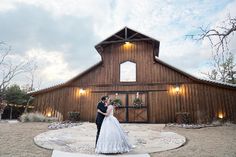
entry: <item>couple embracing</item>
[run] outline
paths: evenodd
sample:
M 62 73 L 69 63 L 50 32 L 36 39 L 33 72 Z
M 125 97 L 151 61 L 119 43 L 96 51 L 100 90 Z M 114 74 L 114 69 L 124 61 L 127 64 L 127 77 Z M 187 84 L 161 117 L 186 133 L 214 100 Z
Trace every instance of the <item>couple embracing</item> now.
M 105 153 L 103 154 L 110 153 L 122 153 L 129 152 L 132 147 L 128 140 L 128 138 L 124 132 L 118 120 L 113 116 L 114 108 L 113 106 L 114 104 L 110 102 L 110 98 L 107 96 L 103 96 L 97 106 L 97 115 L 96 120 L 97 130 L 95 152 L 98 153 Z

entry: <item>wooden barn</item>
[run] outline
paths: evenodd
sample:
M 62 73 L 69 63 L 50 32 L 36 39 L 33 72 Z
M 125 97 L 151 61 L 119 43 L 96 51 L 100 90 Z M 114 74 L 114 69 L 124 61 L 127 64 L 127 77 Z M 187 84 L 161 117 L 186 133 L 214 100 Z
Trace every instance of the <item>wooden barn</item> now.
M 236 86 L 234 85 L 200 79 L 193 76 L 166 63 L 159 59 L 159 49 L 160 43 L 159 41 L 126 27 L 106 39 L 95 46 L 96 49 L 101 56 L 101 61 L 68 81 L 62 84 L 29 93 L 36 98 L 34 99 L 35 110 L 43 113 L 48 116 L 55 116 L 63 120 L 68 119 L 68 112 L 73 111 L 80 112 L 81 120 L 94 122 L 96 115 L 96 105 L 102 96 L 106 95 L 121 102 L 119 107 L 115 110 L 115 115 L 120 122 L 134 122 L 163 123 L 176 122 L 177 115 L 186 114 L 189 118 L 190 122 L 195 123 L 210 122 L 218 118 L 231 121 L 236 123 Z

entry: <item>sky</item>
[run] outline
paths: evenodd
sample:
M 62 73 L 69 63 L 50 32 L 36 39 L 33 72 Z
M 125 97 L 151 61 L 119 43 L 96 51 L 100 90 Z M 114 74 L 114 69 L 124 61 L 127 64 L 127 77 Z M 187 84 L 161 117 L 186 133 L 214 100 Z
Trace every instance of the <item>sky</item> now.
M 43 88 L 55 85 L 66 81 L 87 69 L 101 60 L 100 56 L 94 47 L 98 43 L 119 30 L 126 26 L 131 28 L 160 41 L 160 49 L 159 58 L 164 61 L 182 70 L 199 77 L 204 77 L 201 72 L 206 72 L 209 68 L 209 61 L 211 57 L 211 50 L 208 41 L 201 41 L 197 42 L 189 39 L 186 40 L 186 35 L 197 33 L 199 27 L 206 26 L 210 28 L 214 28 L 220 25 L 229 15 L 236 16 L 236 0 L 222 0 L 218 1 L 212 0 L 180 0 L 176 1 L 172 0 L 94 0 L 0 0 L 0 40 L 11 46 L 11 55 L 8 59 L 15 63 L 26 59 L 30 60 L 34 60 L 38 67 L 35 82 L 35 88 Z M 27 75 L 20 75 L 15 78 L 12 83 L 17 83 L 22 85 L 30 83 Z M 235 56 L 236 44 L 236 37 L 232 36 L 229 48 Z

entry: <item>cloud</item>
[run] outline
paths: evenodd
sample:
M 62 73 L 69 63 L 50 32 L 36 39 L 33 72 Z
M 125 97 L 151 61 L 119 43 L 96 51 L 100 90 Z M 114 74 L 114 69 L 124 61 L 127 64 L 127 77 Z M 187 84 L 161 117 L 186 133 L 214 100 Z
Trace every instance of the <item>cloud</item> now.
M 15 9 L 15 7 L 14 3 L 11 2 L 13 1 L 6 0 L 2 0 L 0 3 L 0 13 L 3 12 L 5 12 Z
M 43 49 L 47 51 L 56 51 L 60 52 L 64 54 L 65 59 L 69 64 L 68 70 L 77 69 L 79 72 L 87 67 L 93 64 L 98 61 L 100 57 L 94 49 L 94 45 L 98 42 L 95 34 L 93 31 L 93 24 L 89 19 L 70 16 L 63 16 L 59 18 L 55 18 L 49 13 L 43 9 L 34 6 L 21 4 L 15 9 L 7 13 L 0 14 L 0 21 L 4 24 L 0 25 L 1 34 L 0 41 L 4 41 L 11 45 L 14 52 L 19 54 L 23 54 L 32 49 Z
M 49 86 L 53 84 L 56 84 L 64 82 L 66 80 L 68 80 L 74 76 L 77 75 L 77 70 L 67 70 L 70 69 L 69 63 L 65 60 L 65 57 L 62 52 L 54 51 L 48 51 L 41 49 L 31 49 L 26 52 L 25 55 L 13 54 L 12 54 L 8 57 L 17 64 L 18 63 L 25 61 L 29 61 L 32 63 L 30 64 L 36 63 L 37 67 L 35 74 L 35 81 L 34 79 L 35 84 L 35 88 L 38 88 L 39 83 L 43 83 L 43 86 Z M 25 74 L 18 77 L 18 78 L 14 79 L 14 83 L 23 84 L 23 85 L 28 84 L 31 78 L 29 78 L 27 73 L 23 73 Z
M 101 59 L 99 55 L 94 48 L 95 45 L 120 29 L 127 26 L 161 41 L 160 54 L 160 58 L 172 65 L 182 69 L 193 74 L 197 74 L 202 69 L 206 69 L 209 65 L 207 64 L 211 54 L 211 50 L 206 41 L 197 43 L 193 41 L 185 40 L 185 35 L 197 32 L 198 26 L 207 26 L 214 27 L 222 21 L 228 13 L 235 16 L 235 12 L 236 1 L 227 0 L 221 1 L 213 1 L 209 0 L 197 1 L 193 1 L 183 0 L 179 1 L 145 0 L 140 1 L 132 0 L 128 0 L 124 1 L 120 0 L 88 0 L 84 1 L 74 0 L 10 0 L 1 0 L 0 5 L 0 19 L 1 23 L 0 28 L 1 34 L 0 41 L 5 41 L 13 46 L 13 51 L 19 55 L 26 56 L 30 53 L 37 51 L 44 57 L 48 54 L 53 61 L 53 57 L 57 58 L 60 61 L 54 63 L 60 64 L 62 70 L 67 72 L 64 77 L 60 77 L 61 70 L 51 65 L 46 71 L 47 64 L 39 63 L 41 67 L 41 74 L 46 76 L 44 88 L 48 84 L 58 82 L 55 80 L 66 81 L 68 77 L 81 72 L 97 62 Z M 235 46 L 231 45 L 231 50 L 235 49 Z M 48 76 L 52 71 L 52 77 Z M 232 41 L 236 40 L 233 37 Z
M 49 81 L 57 81 L 61 82 L 65 80 L 69 79 L 73 76 L 76 75 L 76 71 L 74 70 L 75 71 L 72 70 L 68 71 L 69 67 L 67 60 L 66 62 L 63 53 L 55 51 L 46 51 L 42 49 L 32 49 L 28 51 L 27 51 L 25 57 L 35 61 L 35 62 L 40 63 L 39 68 L 40 70 L 39 75 L 45 79 Z

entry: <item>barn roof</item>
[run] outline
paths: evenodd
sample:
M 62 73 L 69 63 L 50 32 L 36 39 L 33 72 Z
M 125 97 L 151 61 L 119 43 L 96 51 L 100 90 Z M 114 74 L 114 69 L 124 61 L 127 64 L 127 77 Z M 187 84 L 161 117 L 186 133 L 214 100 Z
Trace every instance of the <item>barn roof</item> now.
M 224 87 L 236 88 L 236 84 L 232 84 L 220 81 L 212 80 L 205 79 L 194 76 L 184 71 L 169 64 L 161 60 L 157 57 L 155 57 L 155 61 L 167 67 L 168 67 L 173 70 L 184 75 L 193 80 L 198 82 L 205 83 L 209 84 L 216 85 Z
M 154 46 L 154 52 L 155 56 L 159 57 L 159 50 L 160 42 L 157 40 L 153 38 L 138 32 L 139 31 L 136 31 L 127 27 L 124 27 L 124 28 L 120 30 L 114 34 L 102 41 L 96 45 L 95 46 L 96 50 L 101 54 L 106 46 L 113 43 L 123 43 L 127 42 L 142 41 L 147 41 L 153 44 Z
M 41 89 L 34 91 L 29 92 L 26 94 L 34 95 L 42 93 L 47 92 L 60 88 L 65 87 L 75 80 L 87 73 L 89 72 L 98 66 L 102 64 L 102 61 L 101 61 L 97 63 L 81 73 L 80 73 L 74 77 L 67 81 L 66 82 L 55 85 L 42 89 Z

